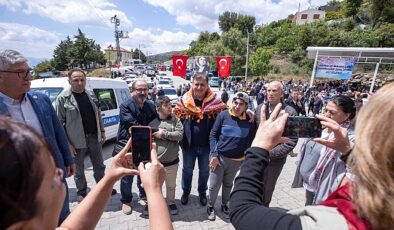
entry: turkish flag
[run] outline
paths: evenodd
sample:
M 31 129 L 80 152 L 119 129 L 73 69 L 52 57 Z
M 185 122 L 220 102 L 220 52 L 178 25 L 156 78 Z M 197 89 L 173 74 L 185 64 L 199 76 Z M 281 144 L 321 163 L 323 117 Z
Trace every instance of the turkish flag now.
M 227 78 L 230 76 L 231 70 L 231 60 L 232 60 L 231 56 L 217 56 L 216 59 L 217 64 L 217 68 L 218 76 L 220 77 Z
M 172 59 L 173 65 L 173 76 L 176 76 L 185 77 L 186 73 L 187 56 L 185 55 L 173 55 Z

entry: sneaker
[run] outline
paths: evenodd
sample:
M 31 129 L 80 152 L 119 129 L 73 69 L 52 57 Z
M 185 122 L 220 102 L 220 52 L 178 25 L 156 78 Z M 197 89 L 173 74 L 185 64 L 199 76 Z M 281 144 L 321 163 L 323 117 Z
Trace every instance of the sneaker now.
M 125 215 L 130 215 L 132 212 L 132 207 L 130 203 L 123 203 L 122 206 L 122 210 Z
M 170 213 L 173 215 L 177 215 L 178 214 L 178 210 L 176 204 L 170 204 L 169 207 Z
M 216 219 L 215 211 L 213 207 L 209 206 L 208 205 L 207 210 L 208 220 L 213 221 Z
M 145 205 L 145 206 L 142 213 L 143 216 L 148 217 L 149 215 L 148 205 Z
M 184 192 L 181 197 L 181 201 L 182 205 L 186 205 L 188 203 L 189 199 L 189 193 L 186 193 Z
M 229 212 L 230 214 L 228 206 L 225 204 L 226 205 L 222 205 L 221 207 L 222 213 L 223 211 L 224 217 L 225 219 L 229 219 Z
M 88 195 L 85 193 L 81 193 L 83 194 L 79 194 L 77 197 L 77 202 L 79 203 L 83 202 L 81 201 Z
M 117 194 L 117 190 L 116 189 L 112 189 L 111 196 L 112 196 Z
M 199 196 L 200 203 L 202 206 L 206 206 L 207 204 L 207 198 L 206 193 L 200 193 Z

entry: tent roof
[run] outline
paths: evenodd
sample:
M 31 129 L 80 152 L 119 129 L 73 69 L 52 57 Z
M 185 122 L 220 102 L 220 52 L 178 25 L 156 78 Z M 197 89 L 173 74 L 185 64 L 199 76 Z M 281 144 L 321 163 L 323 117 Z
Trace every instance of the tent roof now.
M 308 52 L 307 57 L 311 59 L 315 59 L 318 50 L 318 56 L 342 57 L 352 57 L 356 58 L 356 63 L 375 63 L 379 62 L 383 64 L 394 64 L 394 48 L 377 48 L 355 47 L 307 47 Z

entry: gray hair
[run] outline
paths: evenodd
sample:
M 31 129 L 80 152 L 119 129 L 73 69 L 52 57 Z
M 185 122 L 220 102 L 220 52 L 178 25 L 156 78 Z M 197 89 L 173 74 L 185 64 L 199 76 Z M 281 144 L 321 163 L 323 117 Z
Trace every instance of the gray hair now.
M 24 63 L 28 61 L 22 54 L 17 51 L 13 50 L 0 50 L 0 70 L 6 70 L 10 67 L 8 66 L 14 64 L 19 63 Z

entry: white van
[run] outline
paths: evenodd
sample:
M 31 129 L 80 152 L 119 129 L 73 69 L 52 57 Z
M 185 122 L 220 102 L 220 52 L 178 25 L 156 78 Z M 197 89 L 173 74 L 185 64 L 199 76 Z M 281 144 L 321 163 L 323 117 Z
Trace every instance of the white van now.
M 105 128 L 107 140 L 108 139 L 116 138 L 119 125 L 119 108 L 120 104 L 130 98 L 132 97 L 126 82 L 122 80 L 115 79 L 99 78 L 87 77 L 86 88 L 94 92 L 99 101 L 103 124 Z M 48 78 L 35 80 L 31 81 L 31 90 L 43 93 L 47 95 L 53 104 L 58 95 L 63 91 L 70 87 L 67 77 L 63 77 L 59 78 Z

